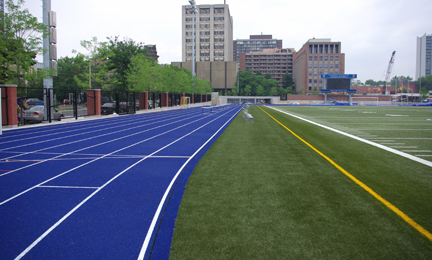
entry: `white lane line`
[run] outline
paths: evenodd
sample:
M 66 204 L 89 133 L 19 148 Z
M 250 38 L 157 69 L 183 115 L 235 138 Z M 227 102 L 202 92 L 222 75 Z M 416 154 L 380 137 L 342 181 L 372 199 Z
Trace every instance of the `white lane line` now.
M 419 148 L 416 146 L 390 146 L 388 147 L 395 148 L 403 148 L 412 149 Z
M 129 148 L 142 143 L 160 136 L 188 125 L 196 122 L 208 117 L 208 116 L 204 117 L 201 117 L 195 121 L 191 121 L 185 124 L 172 129 L 162 133 L 153 136 L 123 148 L 117 150 L 112 152 L 112 153 L 104 155 L 100 157 L 87 162 L 68 170 L 60 174 L 42 182 L 20 193 L 13 196 L 8 199 L 1 202 L 0 201 L 0 206 L 26 193 L 32 190 L 37 187 L 57 178 L 65 174 L 82 167 L 88 164 L 92 163 L 96 161 L 104 158 L 113 154 Z M 124 136 L 117 139 L 121 139 L 138 134 L 139 133 L 135 133 L 128 136 Z M 107 142 L 95 145 L 93 146 L 96 146 L 108 143 L 117 140 L 115 139 Z M 21 169 L 27 168 L 34 165 L 38 164 L 41 162 L 31 165 L 20 168 Z M 15 171 L 15 170 L 0 175 L 1 176 L 3 176 L 11 173 Z M 88 146 L 87 148 L 79 149 L 81 150 L 88 149 Z M 51 160 L 53 159 L 49 159 L 47 161 Z M 160 127 L 155 127 L 158 128 Z
M 265 106 L 267 107 L 274 110 L 288 115 L 307 122 L 315 125 L 329 130 L 343 135 L 362 142 L 369 144 L 382 149 L 412 160 L 418 162 L 427 166 L 432 167 L 432 162 L 417 157 L 406 153 L 377 143 L 358 137 L 326 126 L 303 118 L 281 110 L 274 108 L 271 106 Z
M 77 186 L 52 186 L 46 185 L 48 186 L 41 185 L 43 186 L 39 186 L 36 188 L 51 188 L 68 189 L 98 189 L 101 187 L 93 187 Z
M 132 136 L 136 135 L 153 130 L 159 128 L 163 127 L 186 120 L 188 120 L 192 118 L 198 116 L 195 116 L 188 118 L 168 123 L 167 124 L 158 126 L 128 135 L 124 136 L 104 142 L 77 150 L 47 159 L 44 161 L 48 161 L 52 160 L 81 151 L 92 148 L 112 142 L 116 141 Z M 19 155 L 19 156 L 36 153 L 40 151 L 46 150 L 71 144 L 81 142 L 85 140 L 89 140 L 97 138 L 101 136 L 103 136 L 102 135 L 94 137 L 90 137 L 86 139 L 82 139 L 75 141 L 46 148 L 45 148 L 31 152 L 29 152 Z M 15 172 L 38 164 L 42 162 L 38 162 L 33 164 L 22 167 L 0 175 L 0 177 L 6 175 L 10 174 Z M 10 156 L 12 157 L 5 158 L 3 159 L 8 159 L 13 158 L 18 156 Z M 105 134 L 103 135 L 109 135 L 113 133 L 114 132 Z M 107 155 L 103 156 L 101 157 L 106 157 Z M 110 155 L 112 154 L 107 154 Z
M 231 118 L 227 120 L 223 126 L 219 128 L 217 132 L 212 135 L 192 156 L 188 159 L 178 171 L 171 181 L 164 194 L 155 213 L 150 226 L 149 228 L 142 247 L 138 257 L 138 260 L 143 260 L 144 257 L 148 248 L 150 240 L 153 234 L 157 221 L 170 191 L 177 178 L 179 175 L 190 161 L 221 131 L 241 110 L 240 108 Z
M 112 178 L 91 194 L 80 203 L 76 206 L 46 231 L 39 237 L 19 255 L 14 260 L 18 260 L 23 257 L 43 239 L 58 226 L 72 214 L 95 195 L 105 187 L 126 172 L 148 158 L 149 157 L 145 157 L 128 167 L 124 170 Z M 175 143 L 197 131 L 207 125 L 225 115 L 226 113 L 212 120 L 197 128 L 185 135 L 179 138 L 163 147 L 152 153 L 148 156 L 151 156 L 159 152 Z M 192 123 L 190 123 L 183 125 L 185 126 Z M 172 186 L 172 184 L 169 185 Z M 175 128 L 170 131 L 175 129 Z
M 66 133 L 83 130 L 94 128 L 100 128 L 108 125 L 114 127 L 105 128 L 103 129 L 107 129 L 120 127 L 126 123 L 135 124 L 142 123 L 140 122 L 144 121 L 148 122 L 154 119 L 157 120 L 174 117 L 181 113 L 167 113 L 162 116 L 159 114 L 158 116 L 154 115 L 147 114 L 143 115 L 136 115 L 135 117 L 123 118 L 119 123 L 113 123 L 113 120 L 107 120 L 110 119 L 115 119 L 113 118 L 100 118 L 103 120 L 101 124 L 100 120 L 98 123 L 88 122 L 87 123 L 85 128 L 81 128 L 82 124 L 77 125 L 77 124 L 66 126 L 62 125 L 58 127 L 65 126 L 60 129 L 66 128 L 75 130 L 64 131 L 60 131 L 57 127 L 51 130 L 44 129 L 44 131 L 38 131 L 37 134 L 42 133 L 46 135 L 35 135 L 35 129 L 27 130 L 20 130 L 21 134 L 12 135 L 4 136 L 0 136 L 0 140 L 13 138 L 16 140 L 1 142 L 2 143 L 8 143 L 14 141 L 20 141 L 34 138 L 38 138 L 53 135 L 46 133 L 55 132 L 55 134 L 60 134 L 64 135 Z M 191 111 L 190 113 L 182 114 L 183 115 L 189 115 L 193 114 L 198 113 L 198 109 L 197 111 Z M 27 136 L 30 135 L 32 136 L 20 139 L 15 139 L 18 137 L 23 136 Z
M 381 143 L 379 144 L 386 145 L 405 145 L 405 143 Z
M 7 148 L 1 149 L 3 151 L 34 145 L 52 141 L 64 139 L 77 136 L 84 135 L 86 136 L 93 133 L 101 131 L 105 131 L 108 129 L 106 128 L 96 130 L 87 132 L 78 133 L 76 134 L 63 136 L 47 140 L 45 140 L 37 142 L 29 143 L 22 145 L 15 146 Z M 171 120 L 171 118 L 165 120 L 157 121 L 143 125 L 139 125 L 132 127 L 128 127 L 115 131 L 110 132 L 105 134 L 101 134 L 97 136 L 100 137 L 107 135 L 121 132 L 128 131 L 132 129 L 139 128 L 146 126 L 157 124 L 161 122 Z M 196 117 L 200 115 L 201 114 L 195 113 L 196 115 L 191 117 Z M 180 118 L 178 117 L 171 117 L 174 118 Z M 187 116 L 183 116 L 181 117 L 185 117 Z M 85 140 L 87 139 L 83 139 L 81 140 Z

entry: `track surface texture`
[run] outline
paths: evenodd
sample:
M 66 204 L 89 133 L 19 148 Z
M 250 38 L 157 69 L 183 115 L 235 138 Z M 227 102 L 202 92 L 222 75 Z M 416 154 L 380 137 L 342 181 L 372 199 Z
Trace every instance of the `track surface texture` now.
M 122 116 L 113 118 L 4 131 L 0 138 L 0 259 L 167 259 L 175 220 L 179 203 L 188 178 L 198 160 L 227 126 L 242 107 L 232 106 L 211 114 L 202 114 L 201 108 L 196 108 L 141 115 Z

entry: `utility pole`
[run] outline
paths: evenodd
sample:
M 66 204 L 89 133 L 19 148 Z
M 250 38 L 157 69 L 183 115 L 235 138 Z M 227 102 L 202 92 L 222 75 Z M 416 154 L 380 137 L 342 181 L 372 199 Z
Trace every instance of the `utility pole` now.
M 43 24 L 47 27 L 49 34 L 43 40 L 43 47 L 44 51 L 43 60 L 43 65 L 44 69 L 57 69 L 57 50 L 55 45 L 57 41 L 56 32 L 56 13 L 51 11 L 51 0 L 43 0 Z M 43 79 L 44 94 L 44 121 L 51 121 L 53 118 L 54 109 L 53 106 L 53 79 L 50 75 L 49 77 Z M 50 116 L 48 119 L 48 114 Z

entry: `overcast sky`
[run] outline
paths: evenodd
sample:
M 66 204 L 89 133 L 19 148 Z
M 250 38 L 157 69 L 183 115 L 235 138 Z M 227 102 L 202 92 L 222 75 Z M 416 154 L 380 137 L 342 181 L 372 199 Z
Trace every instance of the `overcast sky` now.
M 345 74 L 358 74 L 358 78 L 363 82 L 368 79 L 384 80 L 385 75 L 392 52 L 397 51 L 392 75 L 404 75 L 415 76 L 416 37 L 432 33 L 432 0 L 364 0 L 360 1 L 344 0 L 320 0 L 298 1 L 274 0 L 227 0 L 234 23 L 234 39 L 248 39 L 249 35 L 262 34 L 271 34 L 274 38 L 283 40 L 283 48 L 294 48 L 297 52 L 309 38 L 329 38 L 333 41 L 341 41 L 341 52 L 345 54 Z M 187 0 L 143 1 L 131 0 L 77 0 L 73 1 L 51 0 L 52 11 L 57 12 L 58 57 L 75 56 L 72 52 L 73 48 L 82 53 L 87 53 L 80 45 L 80 40 L 89 40 L 95 35 L 99 41 L 106 41 L 106 37 L 120 36 L 120 40 L 125 37 L 147 44 L 156 44 L 160 63 L 170 63 L 174 61 L 181 61 L 181 5 L 189 5 Z M 25 7 L 42 22 L 42 0 L 26 0 Z M 223 0 L 196 0 L 197 4 L 224 4 Z

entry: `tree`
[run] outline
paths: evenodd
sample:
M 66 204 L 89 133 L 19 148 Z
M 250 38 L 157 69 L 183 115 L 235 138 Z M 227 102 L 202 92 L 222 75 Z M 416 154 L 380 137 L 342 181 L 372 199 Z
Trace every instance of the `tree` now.
M 126 38 L 122 41 L 118 41 L 118 36 L 111 38 L 106 38 L 109 40 L 104 51 L 107 53 L 104 55 L 108 57 L 108 61 L 106 65 L 108 70 L 115 70 L 115 77 L 117 78 L 118 86 L 117 88 L 123 90 L 127 90 L 128 85 L 126 76 L 130 65 L 132 57 L 138 54 L 146 54 L 146 50 L 142 42 L 137 43 L 131 39 Z
M 90 40 L 84 40 L 80 42 L 81 46 L 90 52 L 86 55 L 79 53 L 76 55 L 80 55 L 87 59 L 88 65 L 89 70 L 78 75 L 74 77 L 78 85 L 86 89 L 96 88 L 114 90 L 118 84 L 118 79 L 114 75 L 116 70 L 108 68 L 107 63 L 108 59 L 107 54 L 105 51 L 107 43 L 105 42 L 98 42 L 97 37 L 94 37 Z M 75 49 L 73 52 L 76 53 Z
M 259 96 L 264 96 L 266 92 L 265 93 L 264 87 L 263 87 L 260 85 L 259 85 L 256 90 L 256 95 Z
M 417 85 L 419 88 L 421 83 L 421 87 L 423 90 L 423 88 L 427 90 L 427 91 L 432 90 L 432 75 L 428 75 L 424 77 L 422 77 L 417 81 Z
M 269 96 L 277 96 L 279 92 L 278 87 L 271 87 L 268 93 Z
M 249 96 L 251 93 L 251 87 L 250 85 L 246 85 L 246 86 L 241 93 L 242 93 L 243 96 Z
M 286 73 L 286 74 L 283 75 L 282 84 L 282 88 L 287 90 L 287 93 L 294 93 L 294 82 L 291 74 Z
M 37 54 L 43 52 L 42 41 L 48 32 L 46 26 L 38 22 L 36 17 L 32 16 L 27 9 L 21 10 L 22 6 L 26 2 L 23 0 L 17 0 L 16 5 L 13 0 L 8 0 L 6 3 L 6 10 L 8 11 L 0 21 L 0 27 L 5 29 L 0 36 L 0 83 L 16 83 L 20 87 L 23 81 L 33 65 L 36 63 L 35 59 Z

